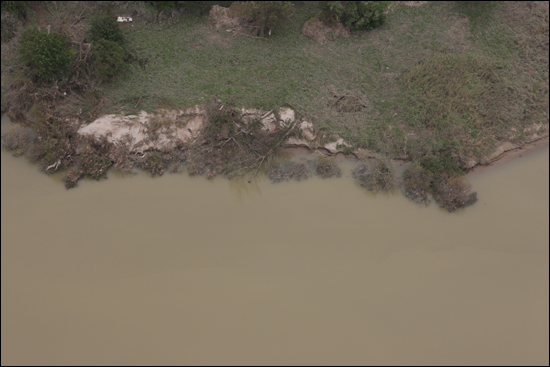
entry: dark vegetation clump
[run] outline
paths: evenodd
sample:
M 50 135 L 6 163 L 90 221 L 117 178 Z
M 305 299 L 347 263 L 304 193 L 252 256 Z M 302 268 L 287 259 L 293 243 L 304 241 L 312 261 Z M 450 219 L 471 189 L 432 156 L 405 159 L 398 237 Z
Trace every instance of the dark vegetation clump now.
M 83 173 L 82 169 L 78 166 L 74 166 L 70 168 L 63 174 L 62 179 L 66 188 L 67 189 L 68 189 L 76 187 L 78 181 L 83 177 Z
M 340 167 L 336 163 L 334 157 L 330 157 L 318 156 L 312 163 L 313 169 L 316 174 L 322 178 L 339 177 L 341 176 L 341 171 Z
M 127 68 L 127 64 L 125 60 L 125 50 L 116 42 L 104 39 L 100 39 L 94 44 L 93 51 L 93 60 L 94 72 L 98 76 L 108 81 Z
M 7 131 L 1 133 L 1 144 L 6 150 L 11 151 L 14 156 L 18 157 L 24 155 L 30 148 L 34 140 L 34 135 L 32 129 L 24 127 L 20 125 L 16 125 Z
M 19 17 L 20 16 L 25 17 L 27 12 L 28 3 L 30 2 L 26 1 L 2 1 L 1 4 L 1 12 L 4 13 L 9 13 Z
M 277 162 L 270 164 L 267 168 L 267 175 L 269 179 L 273 182 L 277 183 L 283 181 L 287 181 L 291 179 L 301 181 L 309 178 L 312 174 L 310 165 L 306 162 L 296 162 L 288 160 L 281 162 Z
M 62 177 L 62 179 L 67 189 L 75 187 L 81 178 L 88 177 L 98 180 L 107 178 L 106 174 L 110 167 L 114 166 L 122 172 L 129 173 L 133 163 L 126 148 L 118 149 L 104 137 L 98 138 L 92 136 L 90 137 L 83 137 L 81 143 L 79 153 L 74 165 L 67 170 Z
M 150 171 L 153 176 L 163 176 L 166 165 L 162 152 L 157 150 L 147 152 L 147 156 L 145 160 L 140 166 L 144 169 Z
M 386 15 L 384 11 L 389 5 L 391 1 L 320 1 L 320 5 L 322 12 L 322 19 L 328 23 L 340 23 L 352 30 L 371 30 L 380 27 L 386 21 Z
M 167 171 L 175 173 L 180 172 L 182 164 L 185 162 L 185 156 L 179 148 L 171 150 L 164 150 L 152 149 L 142 153 L 134 153 L 133 159 L 126 163 L 129 171 L 132 166 L 135 166 L 151 173 L 152 177 L 161 176 Z
M 129 173 L 132 167 L 138 163 L 137 158 L 133 159 L 127 147 L 123 144 L 115 144 L 109 141 L 107 137 L 84 136 L 80 136 L 74 140 L 78 146 L 73 164 L 65 173 L 62 178 L 67 189 L 75 187 L 78 181 L 82 178 L 87 177 L 98 180 L 107 178 L 107 172 L 110 167 L 114 167 L 125 173 Z
M 105 40 L 114 42 L 121 46 L 124 46 L 126 42 L 123 34 L 118 23 L 115 18 L 107 14 L 102 14 L 92 19 L 91 23 L 91 27 L 89 33 L 89 40 L 92 44 L 96 44 L 99 40 Z
M 20 40 L 20 46 L 19 51 L 23 62 L 29 66 L 35 76 L 41 80 L 51 80 L 60 77 L 62 73 L 66 72 L 67 68 L 71 61 L 71 52 L 67 40 L 56 32 L 49 33 L 40 31 L 35 27 L 30 27 L 25 30 Z
M 249 31 L 253 32 L 258 36 L 263 37 L 267 34 L 271 35 L 271 32 L 277 30 L 292 14 L 294 10 L 291 1 L 248 1 L 246 2 L 233 2 L 229 9 L 231 17 L 239 19 L 240 26 Z
M 424 157 L 419 161 L 412 164 L 403 174 L 402 188 L 406 196 L 419 203 L 428 204 L 432 198 L 442 207 L 451 212 L 459 208 L 471 205 L 477 201 L 477 194 L 470 192 L 471 188 L 464 178 L 464 174 L 460 168 L 448 158 L 431 156 Z
M 107 14 L 103 14 L 94 18 L 91 22 L 91 27 L 89 33 L 90 42 L 93 44 L 93 66 L 94 74 L 98 77 L 107 80 L 114 78 L 117 74 L 127 69 L 127 57 L 124 48 L 126 41 L 118 22 L 111 16 Z
M 439 184 L 435 193 L 434 191 L 434 200 L 441 206 L 451 212 L 456 211 L 454 210 L 474 204 L 477 200 L 477 192 L 471 192 L 471 185 L 467 183 L 464 177 L 460 176 L 451 177 L 445 176 L 444 177 Z
M 84 176 L 99 180 L 106 177 L 108 169 L 112 166 L 113 162 L 109 157 L 109 153 L 113 145 L 113 144 L 108 141 L 106 137 L 97 137 L 92 136 L 83 138 L 84 142 L 81 146 L 81 151 L 78 159 L 76 163 L 82 171 L 82 176 Z
M 1 38 L 2 42 L 6 42 L 12 39 L 15 35 L 18 26 L 19 26 L 20 22 L 19 18 L 15 15 L 11 13 L 7 12 L 2 12 L 0 16 L 1 22 Z
M 380 161 L 371 166 L 363 162 L 359 163 L 352 173 L 353 177 L 359 181 L 360 185 L 370 191 L 376 192 L 383 191 L 390 191 L 396 187 L 396 175 L 391 165 L 386 162 Z
M 153 8 L 157 9 L 162 10 L 173 7 L 177 7 L 180 3 L 185 3 L 182 1 L 144 1 L 145 4 Z
M 71 166 L 75 163 L 77 155 L 76 149 L 78 136 L 76 127 L 53 116 L 48 117 L 36 123 L 35 126 L 36 139 L 34 144 L 29 151 L 29 157 L 31 161 L 36 163 L 48 173 L 67 168 Z
M 418 203 L 423 204 L 429 204 L 431 200 L 431 186 L 432 178 L 430 174 L 426 171 L 417 163 L 413 163 L 409 168 L 404 171 L 402 178 L 402 188 L 406 196 Z
M 253 168 L 256 158 L 267 150 L 260 141 L 263 135 L 256 126 L 245 126 L 239 109 L 211 100 L 207 105 L 208 122 L 204 129 L 199 141 L 195 142 L 186 152 L 187 169 L 190 175 L 206 175 L 209 179 L 221 174 L 227 177 L 236 177 L 244 175 L 249 171 L 245 168 Z
M 239 124 L 243 124 L 241 114 L 239 110 L 231 107 L 223 105 L 220 103 L 211 101 L 208 107 L 208 123 L 204 132 L 207 139 L 214 140 L 227 139 L 235 135 Z
M 460 168 L 458 163 L 451 158 L 442 154 L 438 156 L 428 156 L 421 158 L 419 162 L 423 169 L 424 169 L 435 177 L 443 176 L 443 174 L 447 174 L 453 176 L 460 175 L 464 175 L 464 171 Z

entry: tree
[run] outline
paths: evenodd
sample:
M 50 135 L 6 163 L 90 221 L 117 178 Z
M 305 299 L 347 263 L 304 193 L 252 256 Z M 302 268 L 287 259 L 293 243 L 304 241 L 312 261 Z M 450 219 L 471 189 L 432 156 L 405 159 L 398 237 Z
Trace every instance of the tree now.
M 324 14 L 324 20 L 327 22 L 338 22 L 353 30 L 371 30 L 380 26 L 385 22 L 386 16 L 384 12 L 391 2 L 389 1 L 322 1 L 320 6 Z
M 50 34 L 45 32 L 41 32 L 35 27 L 31 27 L 24 32 L 21 38 L 19 51 L 23 62 L 29 66 L 39 79 L 48 80 L 54 79 L 66 70 L 71 60 L 71 51 L 67 44 L 67 40 L 54 31 Z
M 107 14 L 103 14 L 95 18 L 91 21 L 90 38 L 90 42 L 94 44 L 101 40 L 106 40 L 115 42 L 121 46 L 124 46 L 125 42 L 124 34 L 123 34 L 117 21 L 112 17 Z
M 113 78 L 117 73 L 126 69 L 125 54 L 124 50 L 120 45 L 113 41 L 102 39 L 94 43 L 93 59 L 94 73 L 98 76 L 107 80 Z

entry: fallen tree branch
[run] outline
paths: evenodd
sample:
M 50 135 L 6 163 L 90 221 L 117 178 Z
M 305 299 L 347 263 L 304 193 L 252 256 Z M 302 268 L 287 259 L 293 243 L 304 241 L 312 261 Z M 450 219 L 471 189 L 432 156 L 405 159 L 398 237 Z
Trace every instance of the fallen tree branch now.
M 257 168 L 253 175 L 250 178 L 248 182 L 251 183 L 251 181 L 255 176 L 258 172 L 262 165 L 266 157 L 270 155 L 274 150 L 282 144 L 282 143 L 294 129 L 297 124 L 298 123 L 294 122 L 291 128 L 288 130 L 280 141 L 272 147 L 270 149 L 264 156 L 258 158 L 259 163 L 257 163 Z
M 58 161 L 47 167 L 46 170 L 47 171 L 52 168 L 54 168 L 54 171 L 57 170 L 57 169 L 61 163 L 61 161 L 59 158 Z

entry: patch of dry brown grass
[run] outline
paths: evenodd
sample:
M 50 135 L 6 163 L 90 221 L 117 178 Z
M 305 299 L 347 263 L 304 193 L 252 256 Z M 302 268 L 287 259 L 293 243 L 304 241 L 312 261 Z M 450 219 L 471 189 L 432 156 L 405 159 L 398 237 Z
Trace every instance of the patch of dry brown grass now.
M 350 33 L 342 24 L 338 23 L 329 26 L 315 16 L 305 23 L 302 29 L 302 34 L 320 44 L 324 44 L 328 41 L 333 41 L 339 38 L 344 37 L 349 37 Z

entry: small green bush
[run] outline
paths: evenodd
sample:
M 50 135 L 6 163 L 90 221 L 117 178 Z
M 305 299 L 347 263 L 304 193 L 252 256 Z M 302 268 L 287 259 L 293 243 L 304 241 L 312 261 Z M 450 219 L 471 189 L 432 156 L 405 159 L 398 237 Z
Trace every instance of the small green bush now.
M 36 27 L 31 27 L 24 32 L 21 38 L 19 51 L 23 62 L 29 66 L 39 79 L 48 80 L 53 79 L 57 77 L 66 70 L 71 60 L 71 51 L 67 44 L 67 40 L 55 32 L 49 34 L 45 32 L 40 32 Z
M 341 22 L 341 18 L 344 12 L 344 7 L 341 1 L 320 1 L 319 5 L 322 11 L 323 16 L 323 20 L 326 23 L 332 23 L 332 24 Z
M 441 156 L 437 157 L 433 156 L 426 156 L 420 159 L 420 165 L 427 171 L 435 176 L 439 176 L 445 173 L 453 176 L 458 175 L 463 175 L 464 173 L 459 167 L 457 163 L 450 158 L 445 156 Z
M 102 15 L 98 16 L 91 21 L 91 27 L 89 33 L 90 42 L 94 44 L 101 40 L 106 40 L 114 42 L 121 46 L 124 46 L 125 42 L 124 36 L 116 19 L 107 14 Z
M 323 17 L 326 22 L 336 23 L 341 23 L 352 30 L 371 30 L 380 26 L 385 22 L 386 16 L 384 11 L 391 2 L 389 1 L 324 1 L 319 3 L 323 13 Z
M 173 7 L 177 7 L 179 2 L 181 1 L 144 1 L 145 4 L 156 9 L 161 10 Z
M 224 7 L 229 7 L 232 3 L 232 1 L 144 1 L 145 5 L 154 9 L 160 12 L 166 10 L 170 10 L 174 9 L 181 13 L 182 12 L 186 12 L 196 14 L 196 15 L 205 14 L 209 12 L 213 5 L 218 5 Z
M 3 42 L 8 41 L 14 37 L 19 21 L 18 17 L 10 13 L 6 12 L 2 12 L 0 18 L 1 16 L 1 39 Z
M 2 1 L 1 4 L 1 12 L 3 13 L 5 12 L 10 13 L 16 16 L 25 16 L 26 14 L 26 9 L 30 2 L 26 1 Z
M 94 71 L 96 75 L 107 80 L 111 79 L 119 73 L 125 70 L 127 66 L 125 59 L 125 54 L 124 50 L 120 45 L 113 41 L 102 39 L 94 43 L 93 58 L 93 63 Z

